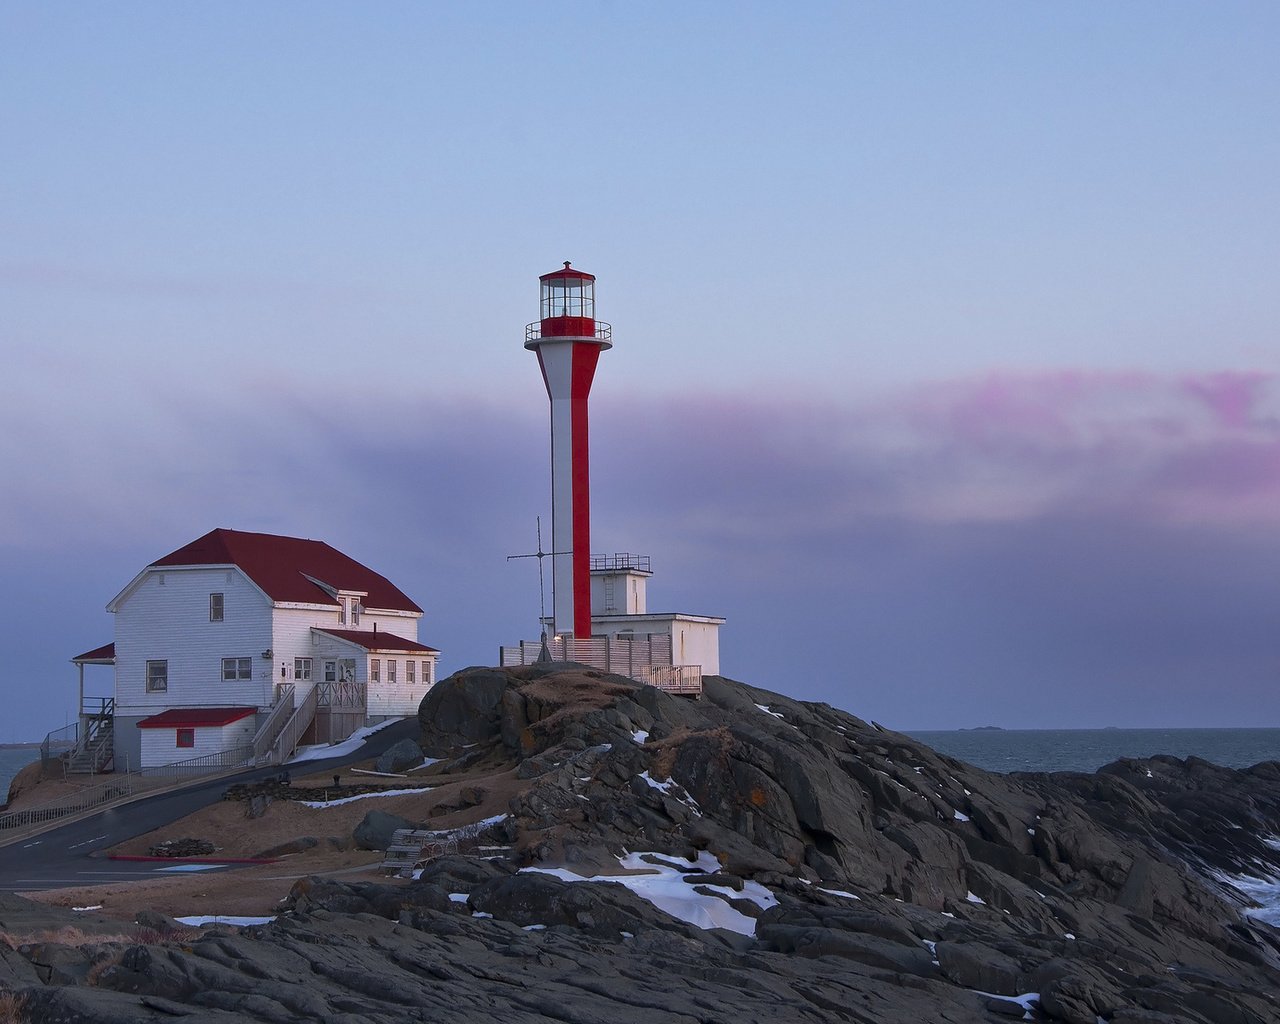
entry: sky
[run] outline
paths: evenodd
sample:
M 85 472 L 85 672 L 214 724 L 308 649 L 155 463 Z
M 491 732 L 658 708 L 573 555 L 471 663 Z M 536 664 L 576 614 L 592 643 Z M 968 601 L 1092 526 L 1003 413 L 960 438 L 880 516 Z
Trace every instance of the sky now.
M 0 743 L 37 739 L 75 716 L 75 654 L 112 639 L 107 602 L 146 564 L 216 527 L 320 538 L 385 574 L 426 609 L 420 636 L 441 650 L 444 671 L 495 662 L 499 645 L 537 636 L 538 590 L 532 551 L 536 516 L 549 516 L 548 403 L 522 328 L 537 316 L 537 277 L 567 260 L 597 275 L 597 315 L 614 325 L 591 398 L 593 547 L 652 555 L 651 609 L 721 615 L 724 674 L 900 728 L 1280 726 L 1280 205 L 1280 9 L 1271 3 L 671 4 L 52 3 L 0 5 L 0 574 L 4 707 Z M 89 693 L 109 692 L 109 670 L 89 670 Z

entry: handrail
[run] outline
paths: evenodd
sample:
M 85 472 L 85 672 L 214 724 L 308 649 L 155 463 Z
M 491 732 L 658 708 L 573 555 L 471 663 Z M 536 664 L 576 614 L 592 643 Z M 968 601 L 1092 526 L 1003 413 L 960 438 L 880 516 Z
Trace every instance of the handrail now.
M 603 321 L 596 320 L 592 337 L 598 341 L 611 341 L 611 324 Z M 541 330 L 541 321 L 536 321 L 526 325 L 526 343 L 542 339 Z M 546 340 L 568 340 L 568 338 L 560 339 L 549 335 Z M 586 334 L 581 337 L 588 337 Z
M 252 742 L 254 760 L 262 759 L 271 748 L 282 729 L 295 710 L 295 683 L 280 683 L 277 689 L 277 699 L 263 723 L 256 732 Z
M 159 778 L 182 775 L 188 773 L 199 773 L 204 769 L 219 769 L 239 767 L 251 763 L 253 759 L 253 746 L 246 744 L 237 747 L 162 765 L 140 768 L 127 774 L 134 776 L 149 778 Z
M 637 570 L 645 572 L 651 572 L 651 556 L 626 552 L 609 555 L 595 554 L 589 556 L 589 570 L 594 571 L 621 570 Z
M 0 830 L 4 830 L 52 820 L 100 805 L 120 796 L 129 795 L 132 791 L 132 778 L 126 775 L 81 791 L 73 797 L 23 810 L 0 813 Z
M 67 750 L 73 750 L 78 744 L 80 736 L 79 721 L 49 732 L 40 745 L 41 759 L 42 765 L 47 766 L 50 761 L 54 759 L 53 749 L 55 745 L 61 748 L 59 754 Z
M 307 694 L 302 703 L 284 725 L 267 754 L 268 763 L 281 764 L 291 755 L 297 747 L 302 735 L 314 720 L 319 696 L 318 689 L 314 686 Z
M 253 762 L 252 746 L 244 745 L 232 749 L 115 775 L 109 780 L 93 787 L 87 787 L 70 797 L 22 810 L 0 813 L 0 831 L 51 821 L 110 802 L 120 797 L 129 796 L 134 792 L 135 783 L 143 779 L 212 773 L 221 770 L 240 767 Z

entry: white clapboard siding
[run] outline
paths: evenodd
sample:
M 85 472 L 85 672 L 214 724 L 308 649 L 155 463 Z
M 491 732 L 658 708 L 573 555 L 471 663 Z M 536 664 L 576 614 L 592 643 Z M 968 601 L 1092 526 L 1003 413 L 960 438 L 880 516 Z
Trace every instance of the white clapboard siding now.
M 144 768 L 161 766 L 217 753 L 250 744 L 254 734 L 255 716 L 249 716 L 223 726 L 194 727 L 194 747 L 177 747 L 177 728 L 141 728 L 141 763 Z
M 290 606 L 275 608 L 272 649 L 274 653 L 273 661 L 277 682 L 293 682 L 296 687 L 296 699 L 299 704 L 312 687 L 321 680 L 321 650 L 313 643 L 311 627 L 330 628 L 347 628 L 339 625 L 337 606 L 317 606 L 309 607 Z M 311 658 L 313 663 L 311 681 L 294 679 L 295 658 Z M 279 675 L 283 665 L 284 676 Z
M 376 623 L 378 632 L 384 632 L 409 640 L 418 641 L 421 613 L 372 609 L 364 609 L 358 629 L 372 631 Z M 345 628 L 353 628 L 349 625 Z
M 272 647 L 272 612 L 269 600 L 237 569 L 199 567 L 192 569 L 154 569 L 147 571 L 132 590 L 123 597 L 115 612 L 116 687 L 117 715 L 153 715 L 169 708 L 196 706 L 269 706 L 273 689 L 272 664 L 260 655 Z M 148 693 L 146 689 L 146 663 L 150 660 L 168 661 L 168 690 Z M 222 681 L 222 658 L 251 658 L 253 678 L 241 681 Z M 209 621 L 209 594 L 224 594 L 223 622 Z
M 367 694 L 368 714 L 370 718 L 401 716 L 416 716 L 419 705 L 434 678 L 434 659 L 415 652 L 413 659 L 416 664 L 415 681 L 411 684 L 407 681 L 406 662 L 410 660 L 407 654 L 376 654 L 370 655 L 380 660 L 380 682 L 369 682 Z M 388 682 L 388 661 L 396 662 L 396 680 L 394 684 Z M 428 667 L 428 679 L 422 679 L 422 668 L 424 660 Z

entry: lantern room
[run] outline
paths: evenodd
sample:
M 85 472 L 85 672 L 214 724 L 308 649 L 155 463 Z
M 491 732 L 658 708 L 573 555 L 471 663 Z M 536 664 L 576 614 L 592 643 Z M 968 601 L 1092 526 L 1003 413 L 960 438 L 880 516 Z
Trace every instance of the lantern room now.
M 611 325 L 595 321 L 594 294 L 595 275 L 572 268 L 570 261 L 565 261 L 563 268 L 540 276 L 540 321 L 526 326 L 526 347 L 532 347 L 541 339 L 578 339 L 591 340 L 601 344 L 602 350 L 611 347 Z

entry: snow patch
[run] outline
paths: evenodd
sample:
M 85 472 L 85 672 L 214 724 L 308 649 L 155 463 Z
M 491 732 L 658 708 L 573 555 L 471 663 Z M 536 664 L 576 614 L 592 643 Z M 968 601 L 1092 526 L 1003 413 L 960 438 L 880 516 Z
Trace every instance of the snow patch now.
M 632 733 L 632 738 L 634 742 L 641 745 L 648 741 L 649 732 L 644 730 L 637 730 Z
M 459 892 L 461 893 L 449 893 L 448 897 L 451 902 L 466 903 L 469 898 L 469 893 Z
M 294 757 L 285 763 L 290 765 L 311 760 L 317 760 L 347 755 L 355 752 L 371 736 L 377 732 L 405 719 L 401 718 L 393 718 L 377 724 L 358 730 L 345 740 L 332 745 L 323 744 L 300 747 Z
M 836 890 L 819 887 L 819 891 L 835 896 L 855 900 L 860 900 L 861 897 L 850 892 L 840 890 Z
M 966 901 L 980 905 L 986 905 L 986 901 L 971 891 L 968 891 L 966 897 Z
M 1034 1020 L 1034 1010 L 1039 1006 L 1040 996 L 1038 992 L 1032 992 L 1014 996 L 991 993 L 978 990 L 968 990 L 975 994 L 988 998 L 1017 1003 L 1024 1011 L 1023 1020 Z
M 75 912 L 88 912 L 103 909 L 103 905 L 97 905 L 81 907 L 72 907 L 71 909 Z
M 361 794 L 328 801 L 297 801 L 303 806 L 315 809 L 321 809 L 333 807 L 364 799 L 396 796 L 425 793 L 430 791 L 431 787 L 417 787 L 419 788 L 400 789 Z
M 957 809 L 953 809 L 953 815 L 954 819 L 963 822 L 971 821 L 969 817 L 961 812 Z
M 755 707 L 761 711 L 781 720 L 785 721 L 785 717 L 783 714 L 772 711 L 768 706 L 756 703 Z
M 695 863 L 661 854 L 629 853 L 618 860 L 620 867 L 641 873 L 584 877 L 563 868 L 525 868 L 521 871 L 549 874 L 568 882 L 603 881 L 621 884 L 669 915 L 701 929 L 724 928 L 743 935 L 754 936 L 756 921 L 730 905 L 729 900 L 747 900 L 764 910 L 777 904 L 777 899 L 768 889 L 756 882 L 747 881 L 740 893 L 729 887 L 696 883 L 698 888 L 708 890 L 712 895 L 694 891 L 694 885 L 685 882 L 683 876 L 692 873 L 715 873 L 721 866 L 712 854 L 701 850 Z

